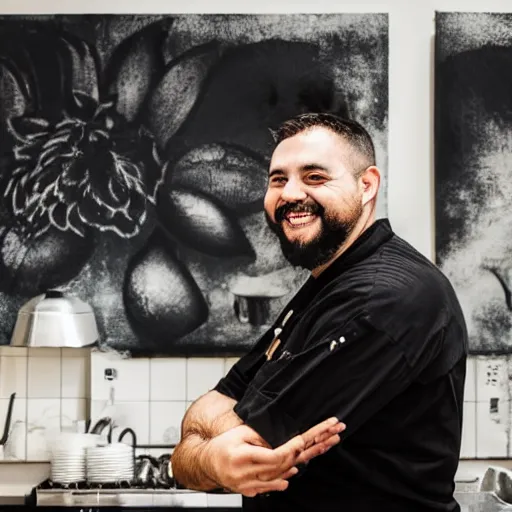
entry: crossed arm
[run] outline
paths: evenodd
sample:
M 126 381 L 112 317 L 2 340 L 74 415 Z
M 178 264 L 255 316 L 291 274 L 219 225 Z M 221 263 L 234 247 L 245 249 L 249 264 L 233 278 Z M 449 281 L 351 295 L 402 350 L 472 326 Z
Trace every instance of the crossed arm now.
M 321 454 L 340 441 L 339 433 L 346 427 L 335 418 L 331 418 L 315 426 L 275 449 L 271 448 L 267 443 L 256 431 L 244 424 L 237 414 L 233 411 L 236 401 L 216 391 L 210 391 L 194 402 L 185 415 L 182 425 L 181 441 L 174 450 L 172 458 L 173 472 L 176 479 L 186 487 L 204 491 L 219 488 L 223 488 L 251 497 L 257 494 L 287 489 L 288 479 L 297 473 L 296 464 L 304 463 Z

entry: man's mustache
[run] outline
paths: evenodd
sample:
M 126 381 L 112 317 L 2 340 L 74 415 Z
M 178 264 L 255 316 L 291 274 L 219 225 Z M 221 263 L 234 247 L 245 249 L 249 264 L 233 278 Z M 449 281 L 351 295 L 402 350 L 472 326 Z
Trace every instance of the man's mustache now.
M 285 218 L 288 213 L 309 213 L 317 215 L 322 215 L 324 209 L 317 203 L 308 203 L 294 202 L 292 203 L 287 203 L 279 207 L 275 211 L 275 219 L 277 223 L 281 223 Z

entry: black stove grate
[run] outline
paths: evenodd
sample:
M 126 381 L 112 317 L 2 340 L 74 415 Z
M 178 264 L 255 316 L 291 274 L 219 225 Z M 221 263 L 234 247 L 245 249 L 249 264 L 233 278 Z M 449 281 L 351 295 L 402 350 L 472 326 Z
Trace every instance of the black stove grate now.
M 135 472 L 136 478 L 130 481 L 121 481 L 105 483 L 93 483 L 84 481 L 65 484 L 54 482 L 49 478 L 37 486 L 36 490 L 111 490 L 130 489 L 153 490 L 184 489 L 168 473 L 168 466 L 171 458 L 171 454 L 163 454 L 157 458 L 147 455 L 140 455 L 135 458 Z
M 103 483 L 93 483 L 84 481 L 80 482 L 75 482 L 68 484 L 63 484 L 47 479 L 37 486 L 35 490 L 110 490 L 133 489 L 150 490 L 155 489 L 162 490 L 178 488 L 182 487 L 171 484 L 167 484 L 158 481 L 146 482 L 142 483 L 135 480 L 131 481 L 123 481 Z

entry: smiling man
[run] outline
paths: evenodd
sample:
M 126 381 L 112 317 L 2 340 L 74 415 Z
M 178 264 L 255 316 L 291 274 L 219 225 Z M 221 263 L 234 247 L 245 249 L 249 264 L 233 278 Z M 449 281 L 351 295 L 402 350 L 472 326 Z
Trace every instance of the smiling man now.
M 275 149 L 270 166 L 269 185 L 265 199 L 265 212 L 270 227 L 278 235 L 284 255 L 291 263 L 319 273 L 323 266 L 344 250 L 374 219 L 377 193 L 380 177 L 375 161 L 373 145 L 368 135 L 354 123 L 344 121 L 344 125 L 329 116 L 306 116 L 290 121 L 282 126 L 278 136 L 282 140 Z M 366 189 L 359 191 L 357 179 L 364 171 L 367 175 L 363 185 Z M 321 118 L 325 125 L 307 129 L 308 123 Z M 364 192 L 366 201 L 366 210 L 363 215 L 364 206 L 360 196 Z
M 272 327 L 211 391 L 192 404 L 183 421 L 181 441 L 173 455 L 173 469 L 179 482 L 197 489 L 223 488 L 244 494 L 244 511 L 254 511 L 432 512 L 461 510 L 453 496 L 461 439 L 463 394 L 468 339 L 463 316 L 450 283 L 433 264 L 395 234 L 386 219 L 374 220 L 380 179 L 370 135 L 358 123 L 326 114 L 304 114 L 284 123 L 277 133 L 277 144 L 271 160 L 264 211 L 289 263 L 312 270 L 310 278 L 281 313 Z

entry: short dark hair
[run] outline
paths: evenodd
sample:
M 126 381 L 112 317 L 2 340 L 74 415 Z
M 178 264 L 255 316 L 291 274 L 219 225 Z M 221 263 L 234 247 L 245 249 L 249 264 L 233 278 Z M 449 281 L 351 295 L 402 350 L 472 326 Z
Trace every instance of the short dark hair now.
M 304 113 L 288 120 L 281 124 L 279 128 L 274 133 L 276 145 L 286 139 L 315 127 L 323 127 L 328 129 L 339 135 L 347 141 L 356 152 L 360 159 L 357 159 L 359 164 L 355 170 L 356 175 L 360 174 L 369 167 L 376 164 L 374 144 L 371 137 L 364 127 L 354 120 L 342 118 L 330 113 Z

